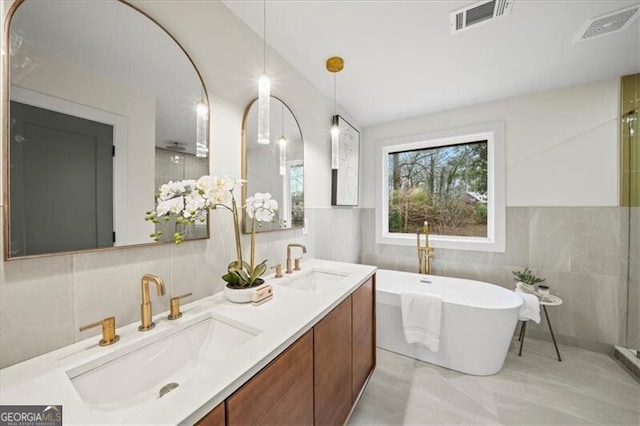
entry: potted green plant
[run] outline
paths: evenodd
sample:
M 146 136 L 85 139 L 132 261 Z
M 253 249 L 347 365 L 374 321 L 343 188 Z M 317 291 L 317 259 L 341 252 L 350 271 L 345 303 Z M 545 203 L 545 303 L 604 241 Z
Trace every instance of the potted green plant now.
M 537 292 L 538 284 L 545 281 L 546 279 L 537 276 L 527 267 L 525 267 L 524 270 L 511 271 L 515 278 L 514 279 L 517 283 L 522 283 L 526 289 L 528 289 L 532 292 Z

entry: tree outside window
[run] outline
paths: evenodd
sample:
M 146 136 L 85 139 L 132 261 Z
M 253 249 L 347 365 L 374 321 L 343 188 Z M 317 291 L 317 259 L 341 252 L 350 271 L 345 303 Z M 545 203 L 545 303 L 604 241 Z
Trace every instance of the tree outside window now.
M 304 171 L 302 165 L 296 165 L 290 167 L 289 185 L 291 197 L 291 224 L 293 227 L 304 226 Z
M 479 237 L 487 237 L 487 189 L 488 185 L 487 172 L 487 159 L 488 143 L 486 139 L 452 145 L 388 153 L 388 224 L 390 233 L 413 233 L 422 228 L 423 222 L 428 220 L 431 233 L 438 235 Z

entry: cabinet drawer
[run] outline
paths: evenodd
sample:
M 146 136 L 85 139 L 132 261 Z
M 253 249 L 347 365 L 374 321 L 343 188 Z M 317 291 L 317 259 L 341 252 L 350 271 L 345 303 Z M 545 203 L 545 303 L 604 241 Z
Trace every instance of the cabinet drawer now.
M 315 420 L 315 425 L 339 425 L 345 422 L 350 412 L 352 405 L 352 360 L 351 297 L 349 297 L 332 311 L 314 327 Z
M 309 331 L 242 387 L 226 400 L 227 425 L 268 424 L 278 424 L 313 425 L 313 331 Z
M 375 364 L 375 329 L 374 305 L 375 290 L 373 276 L 352 294 L 352 319 L 353 341 L 353 378 L 352 401 L 355 402 L 361 391 Z
M 225 426 L 225 406 L 224 402 L 217 406 L 201 419 L 196 423 L 196 426 Z

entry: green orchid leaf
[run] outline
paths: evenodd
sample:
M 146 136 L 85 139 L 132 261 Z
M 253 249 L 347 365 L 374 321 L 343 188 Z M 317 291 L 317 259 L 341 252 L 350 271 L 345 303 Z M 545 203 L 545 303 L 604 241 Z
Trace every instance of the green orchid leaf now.
M 239 279 L 237 275 L 232 273 L 228 273 L 224 275 L 223 274 L 222 279 L 226 282 L 232 284 L 237 284 L 239 281 Z
M 249 275 L 243 270 L 237 270 L 232 273 L 236 274 L 239 277 L 240 281 L 247 283 L 251 282 L 250 279 Z
M 257 265 L 254 269 L 251 276 L 253 282 L 254 281 L 260 277 L 266 272 L 267 268 L 267 263 L 266 265 L 267 260 L 264 260 L 264 261 Z
M 262 276 L 266 271 L 266 266 L 257 266 L 254 270 L 251 276 L 252 282 L 256 280 Z

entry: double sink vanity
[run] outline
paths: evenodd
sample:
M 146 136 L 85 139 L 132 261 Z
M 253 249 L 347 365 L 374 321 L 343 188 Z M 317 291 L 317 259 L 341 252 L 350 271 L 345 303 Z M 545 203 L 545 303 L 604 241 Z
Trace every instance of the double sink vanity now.
M 184 305 L 180 319 L 169 321 L 166 312 L 154 315 L 155 328 L 142 334 L 137 323 L 118 328 L 119 342 L 108 346 L 99 346 L 96 336 L 13 366 L 0 370 L 1 405 L 62 405 L 64 424 L 200 424 L 213 425 L 238 424 L 344 424 L 375 367 L 375 267 L 313 259 L 304 262 L 301 270 L 281 278 L 269 277 L 266 282 L 273 285 L 274 299 L 260 306 L 230 303 L 221 293 Z
M 6 10 L 5 39 L 20 41 L 5 59 L 4 122 L 10 124 L 3 139 L 5 167 L 3 215 L 6 260 L 153 244 L 148 235 L 159 230 L 143 213 L 154 209 L 151 195 L 161 183 L 194 179 L 209 172 L 210 143 L 209 95 L 199 72 L 183 47 L 150 15 L 128 1 L 72 2 L 39 2 L 14 0 Z M 344 424 L 375 366 L 375 267 L 317 260 L 291 265 L 290 244 L 284 277 L 269 276 L 267 283 L 273 285 L 273 299 L 258 306 L 232 303 L 221 293 L 180 306 L 180 295 L 170 299 L 171 312 L 163 312 L 158 303 L 152 313 L 148 291 L 165 293 L 163 280 L 151 274 L 143 276 L 141 321 L 118 328 L 114 317 L 82 326 L 82 330 L 103 326 L 102 338 L 96 336 L 0 370 L 0 405 L 62 405 L 64 424 Z M 279 220 L 256 229 L 243 208 L 243 233 L 284 231 L 305 226 L 304 140 L 298 120 L 284 100 L 271 96 L 269 122 L 277 123 L 283 143 L 279 149 L 257 143 L 258 101 L 247 105 L 242 124 L 242 201 L 255 193 L 269 193 L 281 203 Z M 73 197 L 49 199 L 47 216 L 32 207 L 49 188 L 69 187 L 74 186 Z M 197 224 L 192 239 L 208 238 L 209 222 Z M 139 170 L 155 170 L 155 177 L 145 173 L 121 173 L 133 164 Z M 83 220 L 67 221 L 69 209 L 83 212 Z M 207 255 L 227 255 L 211 243 Z M 114 33 L 128 37 L 114 49 Z M 76 148 L 96 145 L 95 151 Z M 174 72 L 167 73 L 167 57 Z M 221 277 L 211 276 L 212 287 Z M 173 241 L 173 231 L 164 236 Z

